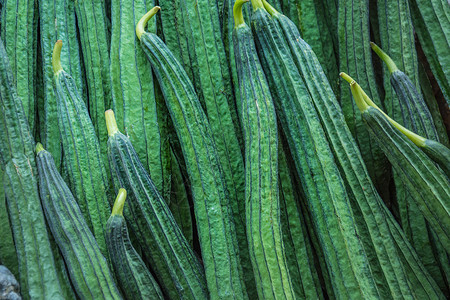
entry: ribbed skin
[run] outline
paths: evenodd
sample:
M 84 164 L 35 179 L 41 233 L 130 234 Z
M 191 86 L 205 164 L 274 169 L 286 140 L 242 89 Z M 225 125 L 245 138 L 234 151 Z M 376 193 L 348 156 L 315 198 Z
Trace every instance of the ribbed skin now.
M 0 239 L 0 263 L 4 265 L 19 279 L 18 259 L 14 245 L 13 235 L 11 225 L 9 221 L 5 192 L 3 181 L 4 170 L 0 169 L 0 235 L 3 239 Z
M 138 239 L 145 257 L 154 271 L 164 293 L 171 299 L 203 299 L 207 297 L 206 284 L 203 268 L 199 260 L 191 248 L 172 215 L 167 204 L 158 192 L 154 184 L 145 170 L 128 138 L 120 132 L 116 132 L 108 138 L 108 155 L 116 189 L 122 187 L 129 192 L 127 205 L 125 212 L 129 225 Z
M 280 187 L 280 216 L 288 270 L 293 286 L 294 293 L 296 299 L 324 299 L 324 297 L 315 264 L 313 250 L 309 239 L 305 221 L 299 206 L 299 201 L 303 201 L 298 196 L 295 189 L 295 184 L 291 176 L 286 157 L 285 151 L 279 142 L 278 151 L 278 159 Z
M 361 241 L 357 238 L 358 232 L 345 187 L 345 183 L 340 174 L 313 103 L 305 85 L 296 67 L 288 45 L 282 31 L 277 24 L 263 8 L 255 8 L 252 14 L 252 27 L 255 34 L 264 70 L 267 76 L 277 110 L 277 114 L 287 139 L 306 198 L 321 245 L 324 250 L 325 258 L 330 272 L 332 284 L 337 298 L 381 297 L 382 294 L 369 266 L 369 262 Z
M 294 289 L 289 275 L 281 228 L 280 213 L 280 204 L 278 186 L 278 137 L 275 110 L 267 81 L 258 58 L 250 27 L 244 23 L 236 26 L 233 32 L 233 39 L 240 94 L 242 102 L 241 117 L 245 141 L 245 182 L 246 228 L 250 257 L 253 267 L 259 299 L 294 299 Z M 248 294 L 251 299 L 256 296 Z
M 75 14 L 74 1 L 64 1 L 60 0 L 56 1 L 39 0 L 39 7 L 40 47 L 41 52 L 39 54 L 42 60 L 42 69 L 37 71 L 42 74 L 43 82 L 42 92 L 44 96 L 37 99 L 44 102 L 40 105 L 44 108 L 38 110 L 41 141 L 45 147 L 52 155 L 58 168 L 60 167 L 62 158 L 62 152 L 60 136 L 58 125 L 56 96 L 53 85 L 52 53 L 54 44 L 57 40 L 62 40 L 65 46 L 62 50 L 62 55 L 61 60 L 68 72 L 74 78 L 77 88 L 85 96 L 85 84 L 81 66 L 81 56 L 76 25 Z M 85 101 L 88 99 L 83 97 Z
M 450 245 L 450 209 L 448 206 L 448 200 L 450 197 L 449 179 L 435 166 L 433 161 L 429 158 L 416 146 L 391 125 L 387 119 L 375 108 L 370 107 L 362 113 L 369 130 L 377 140 L 391 162 L 398 172 L 407 187 L 409 192 L 433 230 L 434 230 L 445 249 L 449 249 Z
M 117 279 L 126 299 L 164 299 L 160 288 L 141 258 L 134 248 L 130 240 L 125 219 L 122 214 L 112 214 L 108 220 L 106 227 L 106 236 L 107 244 L 111 259 Z
M 74 196 L 89 227 L 94 235 L 103 254 L 107 257 L 107 252 L 104 233 L 105 226 L 109 216 L 110 209 L 108 199 L 110 191 L 107 175 L 101 154 L 99 142 L 95 133 L 95 129 L 91 120 L 85 104 L 78 91 L 75 80 L 64 70 L 60 70 L 55 73 L 54 78 L 57 100 L 58 125 L 60 133 L 64 154 L 64 167 L 67 171 L 67 176 L 68 184 Z
M 414 28 L 432 71 L 446 100 L 448 105 L 450 105 L 450 57 L 448 54 L 450 51 L 450 33 L 448 25 L 450 21 L 450 7 L 446 0 L 410 0 L 411 11 Z
M 104 120 L 104 111 L 113 107 L 111 91 L 110 60 L 110 56 L 109 52 L 111 35 L 108 29 L 109 22 L 106 16 L 105 1 L 101 0 L 84 0 L 82 1 L 75 1 L 77 23 L 80 35 L 81 46 L 86 74 L 87 89 L 88 93 L 89 111 L 100 145 L 104 163 L 107 164 L 107 152 L 106 148 L 107 134 L 106 126 Z
M 9 58 L 13 81 L 13 83 L 16 87 L 17 94 L 22 102 L 23 110 L 28 121 L 31 133 L 33 134 L 35 130 L 36 98 L 36 92 L 35 88 L 36 82 L 35 78 L 36 66 L 36 42 L 37 38 L 36 5 L 36 0 L 8 0 L 2 2 L 1 31 L 1 38 L 4 44 L 4 47 Z
M 40 193 L 44 210 L 49 227 L 63 256 L 66 263 L 73 286 L 78 296 L 83 299 L 122 299 L 122 298 L 114 282 L 113 276 L 108 267 L 107 262 L 81 213 L 80 209 L 68 187 L 58 172 L 54 163 L 52 156 L 49 152 L 42 150 L 37 153 L 37 161 L 39 176 L 39 185 Z
M 171 152 L 172 157 L 171 162 L 171 180 L 172 178 L 171 187 L 171 195 L 170 200 L 168 204 L 171 211 L 176 221 L 191 247 L 193 246 L 193 220 L 191 214 L 190 205 L 188 196 L 187 185 L 185 184 L 180 165 L 181 164 L 174 155 L 172 151 Z
M 305 81 L 319 115 L 320 119 L 328 138 L 330 145 L 342 171 L 352 199 L 351 205 L 358 223 L 359 234 L 364 237 L 366 251 L 370 257 L 372 271 L 377 273 L 379 283 L 390 289 L 383 291 L 393 297 L 407 296 L 413 294 L 412 287 L 408 285 L 409 274 L 401 268 L 402 262 L 395 248 L 396 240 L 390 233 L 389 226 L 386 219 L 393 216 L 386 216 L 384 212 L 384 205 L 372 183 L 363 162 L 358 148 L 345 122 L 343 114 L 330 85 L 315 54 L 310 47 L 300 36 L 294 24 L 281 14 L 275 14 L 274 18 L 278 21 L 289 43 L 296 65 Z
M 111 12 L 112 22 L 111 51 L 111 78 L 112 94 L 114 101 L 114 111 L 119 121 L 119 129 L 129 137 L 141 161 L 149 173 L 159 192 L 168 200 L 170 188 L 170 170 L 166 169 L 164 160 L 170 157 L 168 143 L 164 144 L 162 140 L 166 137 L 161 135 L 160 128 L 162 113 L 157 110 L 151 67 L 139 45 L 139 40 L 135 33 L 135 27 L 140 18 L 147 12 L 153 1 L 148 0 L 121 0 L 112 2 Z
M 141 44 L 152 65 L 161 88 L 181 145 L 191 186 L 198 232 L 209 292 L 212 299 L 230 298 L 243 299 L 246 295 L 239 258 L 235 253 L 239 253 L 230 201 L 226 191 L 226 185 L 211 129 L 208 121 L 195 92 L 192 84 L 183 68 L 163 42 L 156 35 L 149 33 L 144 33 L 141 38 Z
M 375 75 L 371 58 L 369 23 L 369 0 L 339 0 L 338 28 L 340 72 L 345 72 L 352 75 L 368 93 L 369 97 L 379 106 L 381 102 L 375 80 Z M 373 182 L 383 198 L 387 198 L 390 168 L 389 163 L 379 147 L 371 138 L 361 120 L 361 116 L 351 96 L 348 86 L 345 84 L 341 86 L 340 102 L 346 122 L 358 145 L 368 171 Z
M 450 178 L 450 149 L 446 147 L 440 143 L 433 140 L 427 139 L 423 148 L 422 146 L 421 149 L 434 161 L 435 161 L 448 177 Z
M 40 299 L 47 296 L 53 299 L 62 299 L 63 296 L 53 255 L 40 202 L 35 175 L 37 171 L 34 156 L 33 147 L 34 141 L 29 129 L 28 122 L 21 101 L 18 96 L 13 79 L 13 75 L 5 49 L 2 41 L 0 41 L 0 130 L 0 157 L 2 178 L 7 200 L 8 214 L 15 245 L 13 258 L 18 262 L 19 278 L 23 299 Z

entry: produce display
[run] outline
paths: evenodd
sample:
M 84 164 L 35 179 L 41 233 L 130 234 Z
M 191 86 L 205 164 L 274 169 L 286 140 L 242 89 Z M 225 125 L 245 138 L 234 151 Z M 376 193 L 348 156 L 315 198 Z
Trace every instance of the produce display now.
M 0 0 L 0 299 L 249 299 L 450 299 L 450 19 L 450 4 L 447 0 L 195 0 L 111 0 L 55 1 Z

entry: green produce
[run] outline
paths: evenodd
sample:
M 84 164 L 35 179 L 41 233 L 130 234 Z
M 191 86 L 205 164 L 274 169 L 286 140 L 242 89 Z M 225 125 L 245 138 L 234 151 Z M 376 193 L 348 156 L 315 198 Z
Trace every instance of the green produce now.
M 278 187 L 278 137 L 275 110 L 268 84 L 258 58 L 250 27 L 246 25 L 242 12 L 242 5 L 249 0 L 236 0 L 233 11 L 235 27 L 233 34 L 233 39 L 236 67 L 238 73 L 239 87 L 242 102 L 241 117 L 245 142 L 245 183 L 246 227 L 249 251 L 259 298 L 264 299 L 278 298 L 283 299 L 294 299 L 294 289 L 289 274 L 282 234 L 280 215 L 280 203 Z M 251 300 L 256 296 L 249 293 Z
M 252 0 L 253 7 L 252 20 L 252 28 L 254 32 L 263 67 L 273 96 L 278 117 L 290 148 L 306 199 L 320 243 L 323 249 L 333 288 L 337 298 L 347 298 L 380 297 L 386 292 L 384 287 L 373 273 L 362 241 L 356 237 L 359 233 L 351 207 L 349 196 L 345 188 L 345 183 L 340 173 L 325 133 L 306 85 L 298 71 L 287 40 L 276 20 L 265 10 L 261 1 Z
M 447 54 L 450 53 L 450 34 L 449 30 L 450 14 L 450 7 L 447 1 L 443 0 L 410 0 L 411 13 L 415 32 L 428 61 L 431 69 L 447 102 L 447 105 L 450 105 L 450 56 Z
M 38 299 L 47 296 L 53 299 L 63 299 L 62 286 L 66 283 L 60 282 L 47 231 L 38 193 L 35 175 L 37 171 L 33 151 L 33 140 L 21 101 L 17 94 L 10 65 L 3 42 L 0 41 L 0 130 L 0 159 L 3 176 L 2 180 L 7 201 L 7 210 L 15 247 L 16 257 L 12 257 L 14 265 L 18 261 L 19 279 L 23 299 Z
M 129 139 L 118 130 L 113 111 L 109 110 L 105 113 L 109 137 L 108 142 L 108 155 L 116 189 L 122 187 L 126 190 L 130 191 L 128 204 L 125 211 L 128 221 L 140 244 L 145 257 L 154 271 L 164 293 L 172 299 L 202 299 L 207 296 L 206 285 L 203 268 L 199 260 L 187 242 L 166 203 L 159 193 L 139 159 Z
M 171 184 L 171 195 L 170 200 L 168 204 L 171 211 L 176 221 L 187 240 L 190 245 L 193 246 L 193 228 L 192 219 L 189 200 L 188 195 L 187 187 L 185 184 L 180 164 L 183 162 L 178 161 L 172 150 L 171 152 L 172 156 L 171 171 L 172 169 L 171 176 L 172 181 Z
M 107 224 L 106 237 L 108 248 L 114 268 L 115 273 L 123 292 L 128 299 L 164 299 L 161 291 L 157 283 L 134 248 L 129 238 L 127 226 L 123 214 L 123 210 L 126 198 L 126 190 L 121 188 L 118 194 L 110 217 Z
M 75 80 L 62 68 L 60 58 L 62 46 L 62 41 L 58 41 L 54 47 L 52 60 L 54 75 L 54 81 L 57 98 L 58 123 L 64 154 L 64 167 L 68 175 L 68 184 L 79 206 L 85 220 L 94 235 L 103 254 L 107 257 L 107 251 L 104 232 L 110 209 L 108 199 L 109 187 L 107 174 L 101 156 L 100 146 L 91 120 L 84 101 L 78 91 Z
M 108 263 L 102 254 L 98 245 L 84 218 L 76 201 L 68 187 L 57 170 L 53 159 L 50 153 L 44 150 L 43 146 L 38 143 L 36 147 L 40 194 L 48 225 L 64 258 L 71 281 L 78 296 L 83 299 L 123 299 L 115 285 L 113 276 L 108 267 Z
M 4 265 L 14 274 L 18 277 L 19 275 L 18 264 L 18 260 L 14 244 L 13 235 L 8 215 L 7 206 L 3 181 L 4 170 L 0 169 L 0 233 L 1 238 L 0 241 L 0 263 Z
M 75 1 L 75 5 L 78 27 L 80 35 L 81 48 L 83 55 L 84 68 L 86 73 L 86 77 L 89 111 L 99 142 L 101 151 L 105 164 L 107 164 L 107 155 L 106 144 L 107 140 L 106 129 L 104 119 L 104 112 L 114 106 L 112 96 L 110 68 L 110 56 L 109 52 L 110 46 L 110 34 L 108 26 L 109 22 L 106 16 L 105 1 L 101 0 L 83 0 L 81 1 Z
M 393 165 L 401 176 L 401 178 L 407 187 L 409 192 L 433 230 L 434 230 L 445 249 L 449 249 L 450 217 L 448 202 L 450 195 L 450 181 L 448 177 L 436 167 L 433 161 L 396 128 L 398 125 L 392 125 L 387 116 L 380 109 L 376 107 L 368 95 L 364 93 L 360 86 L 347 75 L 346 81 L 351 82 L 352 93 L 364 118 L 371 133 L 376 138 Z
M 144 31 L 145 23 L 160 9 L 156 7 L 143 17 L 137 27 L 137 35 L 158 79 L 182 149 L 191 186 L 200 245 L 203 259 L 210 297 L 214 299 L 219 298 L 225 298 L 246 299 L 246 294 L 240 262 L 233 216 L 220 161 L 210 126 L 193 86 L 181 65 L 163 42 L 154 34 Z
M 27 118 L 31 133 L 35 132 L 36 96 L 35 83 L 36 61 L 37 31 L 36 0 L 6 0 L 2 1 L 1 28 L 1 37 L 8 57 L 11 70 L 13 83 L 16 88 L 17 95 L 21 100 L 26 119 Z
M 135 33 L 135 27 L 141 15 L 145 15 L 147 0 L 122 0 L 112 2 L 111 69 L 110 67 L 111 78 L 112 96 L 114 100 L 114 110 L 119 121 L 119 127 L 130 139 L 141 161 L 149 173 L 159 192 L 163 194 L 165 199 L 169 197 L 170 183 L 170 170 L 165 169 L 166 164 L 164 160 L 170 159 L 169 147 L 164 147 L 161 130 L 163 114 L 157 109 L 153 79 L 150 63 L 146 59 Z
M 56 98 L 53 82 L 52 53 L 55 41 L 60 40 L 64 40 L 67 45 L 62 51 L 62 63 L 67 69 L 68 73 L 72 75 L 79 91 L 83 91 L 83 96 L 85 96 L 85 89 L 84 74 L 81 67 L 81 60 L 80 47 L 77 40 L 78 36 L 75 16 L 74 1 L 57 1 L 39 0 L 39 15 L 40 41 L 40 50 L 41 64 L 37 70 L 39 74 L 42 74 L 42 96 L 38 97 L 38 101 L 43 101 L 39 105 L 38 116 L 39 114 L 39 131 L 42 142 L 44 146 L 52 155 L 58 168 L 60 167 L 62 158 L 62 152 L 60 136 L 58 125 Z
M 357 74 L 356 80 L 368 91 L 369 95 L 379 105 L 382 100 L 377 89 L 374 70 L 371 58 L 371 50 L 369 46 L 370 39 L 369 26 L 369 0 L 339 0 L 338 29 L 339 51 L 339 71 L 351 74 Z M 340 101 L 345 120 L 358 145 L 365 164 L 372 180 L 383 199 L 387 199 L 389 196 L 388 186 L 390 169 L 389 163 L 381 150 L 373 139 L 368 133 L 366 128 L 361 120 L 361 117 L 352 99 L 347 85 L 341 85 Z

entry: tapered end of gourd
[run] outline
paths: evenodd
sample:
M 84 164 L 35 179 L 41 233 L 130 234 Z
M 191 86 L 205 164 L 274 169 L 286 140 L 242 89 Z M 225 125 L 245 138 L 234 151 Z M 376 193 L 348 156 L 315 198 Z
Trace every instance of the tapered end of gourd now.
M 378 46 L 375 43 L 371 42 L 370 43 L 371 47 L 376 54 L 380 57 L 387 66 L 390 73 L 392 74 L 393 72 L 398 70 L 397 66 L 396 65 L 392 59 Z
M 45 150 L 42 144 L 38 142 L 36 145 L 36 154 L 37 154 L 42 151 L 46 151 Z
M 105 112 L 105 116 L 107 129 L 109 137 L 110 136 L 112 136 L 118 132 L 119 132 L 115 117 L 113 110 L 110 109 Z
M 136 34 L 139 40 L 140 40 L 142 35 L 145 31 L 145 28 L 148 22 L 160 9 L 160 7 L 159 6 L 155 6 L 150 10 L 141 18 L 137 24 L 136 29 Z
M 262 0 L 251 0 L 251 5 L 252 3 L 253 10 L 262 9 L 264 9 L 264 4 L 263 6 Z
M 362 90 L 358 83 L 352 78 L 347 74 L 341 71 L 340 76 L 350 84 L 351 91 L 354 99 L 360 111 L 363 112 L 369 108 L 369 105 L 365 102 L 362 94 Z
M 245 24 L 245 21 L 243 17 L 242 8 L 245 3 L 249 2 L 249 0 L 237 0 L 234 5 L 233 8 L 233 15 L 235 24 L 235 28 L 239 27 Z
M 127 194 L 126 190 L 122 188 L 120 188 L 113 207 L 111 216 L 113 216 L 118 215 L 123 216 L 123 210 Z
M 263 5 L 267 12 L 269 12 L 270 15 L 273 16 L 276 14 L 280 13 L 279 12 L 265 0 L 262 0 Z
M 63 40 L 58 40 L 55 44 L 53 50 L 52 58 L 52 62 L 53 70 L 55 74 L 62 70 L 60 55 L 61 57 L 62 41 Z

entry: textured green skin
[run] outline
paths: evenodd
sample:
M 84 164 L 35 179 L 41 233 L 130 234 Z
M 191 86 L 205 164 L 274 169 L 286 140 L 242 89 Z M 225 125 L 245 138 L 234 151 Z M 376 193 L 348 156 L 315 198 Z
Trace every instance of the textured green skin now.
M 240 95 L 242 100 L 242 123 L 245 141 L 245 186 L 246 228 L 250 257 L 253 267 L 259 299 L 294 299 L 294 289 L 289 275 L 281 229 L 280 212 L 280 204 L 278 186 L 278 137 L 275 110 L 267 81 L 258 58 L 250 27 L 243 24 L 233 30 L 233 41 L 235 52 L 235 57 L 238 74 Z M 249 294 L 250 299 L 255 297 Z
M 6 0 L 2 2 L 1 31 L 1 37 L 9 59 L 14 82 L 13 84 L 17 87 L 17 94 L 22 101 L 23 109 L 27 118 L 30 128 L 30 132 L 34 133 L 35 127 L 35 116 L 36 112 L 35 105 L 35 99 L 36 93 L 35 88 L 36 54 L 37 26 L 36 17 L 35 0 Z
M 134 248 L 128 235 L 128 231 L 124 217 L 120 215 L 111 215 L 106 226 L 106 238 L 109 251 L 114 268 L 115 273 L 118 279 L 119 284 L 124 294 L 127 299 L 164 299 L 159 286 Z
M 171 211 L 176 221 L 187 240 L 190 245 L 193 246 L 193 229 L 192 218 L 190 209 L 190 205 L 188 197 L 188 193 L 182 174 L 180 163 L 176 158 L 171 150 L 172 155 L 171 174 L 172 183 L 171 184 L 171 195 L 170 200 L 168 204 Z
M 339 0 L 320 0 L 325 11 L 325 20 L 327 24 L 328 28 L 329 33 L 330 32 L 331 36 L 336 57 L 337 61 L 338 59 L 338 53 L 339 48 L 338 41 L 338 6 Z
M 14 237 L 15 247 L 14 259 L 18 262 L 22 295 L 25 299 L 40 299 L 47 295 L 56 299 L 62 299 L 63 296 L 54 260 L 37 189 L 35 177 L 37 173 L 33 150 L 34 142 L 30 132 L 27 119 L 14 85 L 13 76 L 2 40 L 0 42 L 0 133 L 0 156 L 2 179 L 1 185 L 3 185 L 6 193 L 9 218 L 12 233 Z
M 441 89 L 448 104 L 450 105 L 450 57 L 448 54 L 450 51 L 450 7 L 446 0 L 410 0 L 411 11 L 414 28 L 432 71 Z
M 297 67 L 301 72 L 314 102 L 336 158 L 345 177 L 349 192 L 352 196 L 352 207 L 360 229 L 359 233 L 365 243 L 365 248 L 371 260 L 371 267 L 377 274 L 380 284 L 389 285 L 389 292 L 394 298 L 413 294 L 414 285 L 408 285 L 408 280 L 411 281 L 410 275 L 401 268 L 402 263 L 395 248 L 397 241 L 389 232 L 389 225 L 386 219 L 393 217 L 384 213 L 385 207 L 371 182 L 357 146 L 346 124 L 341 110 L 319 62 L 310 46 L 302 40 L 294 24 L 282 15 L 275 15 L 288 39 Z M 429 280 L 422 273 L 422 280 Z
M 277 23 L 263 9 L 258 9 L 252 13 L 252 27 L 256 37 L 257 47 L 261 53 L 262 65 L 267 76 L 274 99 L 277 114 L 287 139 L 306 198 L 319 239 L 324 252 L 331 279 L 337 298 L 346 298 L 377 297 L 381 296 L 369 266 L 369 262 L 361 242 L 357 236 L 358 232 L 350 205 L 344 182 L 340 174 L 313 103 L 305 85 L 296 67 L 287 42 Z
M 34 157 L 31 159 L 22 154 L 17 154 L 10 162 L 6 164 L 4 179 L 9 215 L 15 243 L 15 247 L 19 262 L 20 285 L 23 299 L 64 299 L 61 285 L 58 278 L 57 269 L 51 247 L 43 213 L 40 202 L 35 174 L 30 165 L 35 164 Z
M 108 176 L 102 159 L 99 142 L 95 133 L 95 129 L 91 120 L 85 104 L 78 92 L 74 79 L 64 70 L 59 70 L 54 76 L 55 87 L 57 96 L 57 103 L 58 123 L 64 154 L 63 164 L 68 176 L 68 184 L 78 204 L 89 227 L 94 235 L 103 254 L 108 258 L 104 233 L 106 223 L 110 214 L 110 209 L 108 200 L 111 191 L 108 182 Z
M 214 139 L 217 152 L 222 168 L 222 172 L 226 185 L 235 225 L 241 263 L 245 275 L 246 266 L 250 264 L 245 228 L 245 209 L 244 205 L 245 189 L 245 179 L 243 158 L 240 143 L 242 136 L 241 130 L 237 114 L 235 98 L 233 94 L 232 80 L 221 34 L 220 21 L 215 1 L 205 0 L 194 1 L 186 0 L 186 10 L 193 36 L 193 43 L 199 68 L 199 78 L 203 97 L 205 104 L 205 110 Z
M 163 92 L 165 100 L 181 145 L 191 186 L 200 245 L 202 252 L 209 292 L 212 299 L 221 299 L 226 298 L 245 299 L 246 295 L 238 253 L 239 253 L 230 201 L 226 189 L 226 184 L 222 174 L 222 167 L 220 163 L 209 123 L 186 73 L 170 51 L 156 35 L 148 33 L 144 33 L 141 38 L 141 44 L 147 56 L 151 63 Z
M 450 149 L 440 143 L 433 140 L 426 140 L 425 142 L 425 146 L 420 148 L 427 154 L 427 155 L 439 165 L 446 175 L 450 178 Z
M 135 33 L 135 28 L 138 21 L 147 11 L 149 7 L 153 6 L 153 1 L 139 0 L 112 1 L 111 69 L 110 67 L 112 94 L 114 101 L 114 111 L 119 121 L 119 129 L 125 133 L 130 139 L 146 169 L 149 173 L 159 192 L 163 194 L 164 198 L 168 198 L 170 189 L 165 186 L 170 186 L 169 170 L 164 168 L 167 164 L 164 161 L 168 155 L 161 152 L 170 151 L 169 147 L 164 147 L 163 141 L 159 124 L 163 117 L 157 109 L 151 67 L 139 45 L 139 41 Z
M 443 121 L 436 98 L 435 99 L 434 93 L 430 81 L 424 68 L 422 64 L 419 64 L 419 77 L 420 87 L 422 91 L 422 94 L 429 110 L 432 116 L 435 127 L 437 131 L 438 136 L 441 143 L 448 147 L 450 147 L 449 137 L 447 133 L 447 130 Z
M 114 108 L 111 90 L 110 61 L 110 56 L 109 52 L 110 46 L 110 33 L 108 27 L 109 22 L 106 17 L 105 8 L 105 2 L 101 0 L 82 0 L 80 1 L 75 1 L 75 5 L 77 20 L 86 75 L 87 89 L 89 107 L 89 111 L 100 145 L 101 152 L 106 165 L 107 163 L 107 152 L 106 148 L 107 134 L 106 125 L 104 119 L 104 113 L 107 109 Z
M 51 153 L 59 170 L 62 158 L 62 152 L 57 115 L 56 95 L 53 84 L 52 54 L 54 45 L 57 40 L 63 40 L 63 46 L 61 56 L 61 63 L 65 66 L 76 82 L 78 90 L 85 92 L 84 75 L 81 68 L 81 56 L 79 47 L 75 16 L 74 1 L 59 1 L 39 0 L 40 44 L 40 55 L 42 59 L 39 71 L 42 75 L 43 83 L 42 89 L 43 95 L 43 102 L 40 106 L 38 111 L 40 122 L 40 133 L 41 141 L 47 151 Z
M 376 139 L 401 177 L 412 197 L 433 230 L 434 230 L 445 249 L 449 249 L 450 245 L 450 217 L 448 203 L 450 196 L 449 179 L 436 167 L 431 159 L 401 133 L 392 127 L 387 119 L 375 108 L 369 107 L 363 114 L 364 119 L 370 132 Z
M 335 53 L 334 44 L 329 40 L 332 40 L 332 35 L 326 22 L 326 11 L 321 1 L 313 0 L 297 0 L 300 17 L 299 23 L 296 23 L 301 32 L 302 38 L 309 44 L 316 54 L 319 61 L 322 65 L 325 73 L 333 89 L 334 93 L 338 93 L 339 74 L 338 67 L 339 64 Z
M 313 250 L 309 239 L 305 221 L 303 217 L 298 203 L 299 199 L 295 190 L 295 184 L 291 177 L 285 152 L 282 148 L 280 143 L 278 149 L 278 159 L 280 187 L 280 192 L 281 222 L 288 269 L 292 281 L 296 299 L 324 299 L 317 271 L 314 263 Z
M 372 65 L 370 44 L 369 27 L 368 0 L 339 0 L 339 22 L 338 26 L 339 48 L 339 60 L 340 64 L 339 71 L 349 74 L 357 81 L 375 103 L 380 106 L 380 99 L 376 86 L 374 70 Z M 389 164 L 381 150 L 371 138 L 361 120 L 361 116 L 356 105 L 352 99 L 348 85 L 344 84 L 341 87 L 341 105 L 347 124 L 359 147 L 366 166 L 373 181 L 383 198 L 387 192 L 387 188 L 389 179 Z
M 165 294 L 172 299 L 202 299 L 207 297 L 206 284 L 203 267 L 180 230 L 168 206 L 157 190 L 154 184 L 145 170 L 128 138 L 119 132 L 108 138 L 108 153 L 115 186 L 118 189 L 122 187 L 129 191 L 127 205 L 124 210 L 130 226 L 137 237 L 146 258 L 150 263 L 158 279 Z
M 78 296 L 83 299 L 123 299 L 119 291 L 115 285 L 113 276 L 108 267 L 108 263 L 102 253 L 70 190 L 58 172 L 56 166 L 50 153 L 44 150 L 37 153 L 37 162 L 39 177 L 39 189 L 46 218 L 50 229 L 63 256 L 68 269 L 71 281 Z

